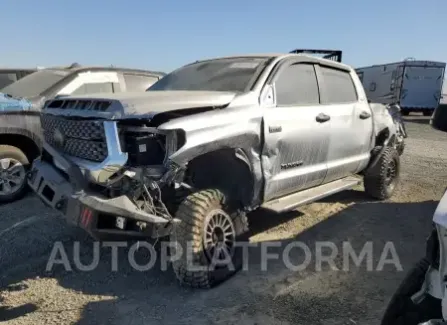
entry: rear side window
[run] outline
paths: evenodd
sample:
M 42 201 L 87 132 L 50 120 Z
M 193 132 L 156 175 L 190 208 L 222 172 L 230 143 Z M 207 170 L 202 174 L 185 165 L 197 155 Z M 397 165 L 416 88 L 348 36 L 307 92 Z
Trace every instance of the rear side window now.
M 322 100 L 322 103 L 327 104 L 332 104 L 351 103 L 357 101 L 357 95 L 355 87 L 352 79 L 349 72 L 344 71 L 335 69 L 321 66 L 321 70 L 323 75 L 325 88 L 326 92 L 326 99 Z
M 89 84 L 84 84 L 82 85 L 73 92 L 72 95 L 82 95 L 86 94 L 105 93 L 113 93 L 113 87 L 112 83 L 87 83 Z
M 158 78 L 154 76 L 136 75 L 128 74 L 124 74 L 124 78 L 126 86 L 126 91 L 144 91 L 152 85 L 157 81 L 158 81 Z
M 319 93 L 317 80 L 315 70 L 313 64 L 294 64 L 281 71 L 279 76 L 275 84 L 276 98 L 277 106 L 289 106 L 312 105 L 319 104 Z

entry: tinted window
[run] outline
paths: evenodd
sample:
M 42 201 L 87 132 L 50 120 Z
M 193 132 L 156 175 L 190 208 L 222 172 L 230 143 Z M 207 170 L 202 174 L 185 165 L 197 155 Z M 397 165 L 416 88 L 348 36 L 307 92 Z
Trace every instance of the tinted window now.
M 44 69 L 30 74 L 22 78 L 6 87 L 1 91 L 15 97 L 32 97 L 40 95 L 52 86 L 64 78 L 69 75 L 70 72 L 61 70 Z
M 349 103 L 357 101 L 357 97 L 356 90 L 349 72 L 339 70 L 326 67 L 321 67 L 321 69 L 324 79 L 326 94 L 327 98 L 323 102 L 329 104 L 344 103 Z
M 157 81 L 158 81 L 158 77 L 140 75 L 124 74 L 124 78 L 126 86 L 126 91 L 144 91 L 147 89 Z
M 113 88 L 112 83 L 91 83 L 87 84 L 83 84 L 73 92 L 72 95 L 95 94 L 93 93 L 113 93 Z
M 0 89 L 16 81 L 17 81 L 17 77 L 15 73 L 0 73 Z
M 191 64 L 183 67 L 165 76 L 149 88 L 148 91 L 171 90 L 192 90 L 215 91 L 223 91 L 242 92 L 246 91 L 251 81 L 257 77 L 268 61 L 268 58 L 246 57 L 236 57 L 238 58 L 219 59 L 204 61 Z
M 318 85 L 314 68 L 312 64 L 295 64 L 288 67 L 281 72 L 275 84 L 277 106 L 299 105 L 312 105 L 319 104 L 319 94 Z

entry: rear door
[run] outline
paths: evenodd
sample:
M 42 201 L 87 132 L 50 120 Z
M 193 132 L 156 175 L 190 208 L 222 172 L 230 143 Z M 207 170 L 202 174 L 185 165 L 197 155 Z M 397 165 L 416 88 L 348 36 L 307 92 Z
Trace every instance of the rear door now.
M 275 103 L 269 107 L 265 107 L 264 114 L 264 134 L 265 140 L 262 157 L 265 181 L 264 201 L 283 196 L 307 188 L 320 185 L 323 181 L 327 171 L 326 162 L 328 150 L 330 121 L 325 113 L 328 108 L 322 107 L 319 102 L 319 90 L 314 65 L 310 63 L 287 61 L 282 64 L 275 74 L 272 81 L 274 92 Z
M 323 183 L 327 183 L 342 178 L 356 172 L 360 164 L 369 158 L 369 153 L 372 130 L 372 114 L 365 97 L 360 101 L 353 78 L 350 70 L 339 69 L 331 66 L 317 65 L 318 79 L 321 86 L 321 105 L 330 117 L 330 137 L 327 159 L 327 174 Z
M 406 66 L 404 71 L 400 102 L 401 107 L 418 108 L 429 108 L 433 109 L 438 106 L 441 95 L 441 91 L 443 80 L 444 68 L 436 67 L 410 66 Z

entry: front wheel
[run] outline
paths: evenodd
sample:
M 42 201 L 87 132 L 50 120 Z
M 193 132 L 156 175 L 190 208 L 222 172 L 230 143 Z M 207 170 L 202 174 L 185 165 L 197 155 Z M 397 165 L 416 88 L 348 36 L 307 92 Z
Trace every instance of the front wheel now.
M 176 216 L 180 221 L 174 228 L 170 237 L 174 252 L 172 266 L 177 278 L 181 284 L 198 288 L 210 288 L 222 282 L 242 268 L 242 247 L 236 245 L 236 239 L 248 230 L 246 215 L 238 212 L 229 204 L 226 197 L 220 190 L 212 189 L 198 191 L 187 196 L 182 202 L 178 208 Z
M 387 199 L 391 197 L 398 183 L 400 174 L 400 163 L 399 154 L 395 148 L 391 147 L 386 147 L 382 153 L 379 152 L 380 155 L 375 165 L 370 168 L 365 174 L 364 181 L 365 192 L 374 198 L 381 200 Z M 380 150 L 375 150 L 372 152 L 376 152 Z
M 0 203 L 6 203 L 14 201 L 24 196 L 27 190 L 26 175 L 29 162 L 25 154 L 19 149 L 15 147 L 7 145 L 0 145 Z
M 428 295 L 425 298 L 420 304 L 416 304 L 412 301 L 411 297 L 420 290 L 425 279 L 425 275 L 429 267 L 429 262 L 425 259 L 421 259 L 410 271 L 406 276 L 400 286 L 392 297 L 390 302 L 387 307 L 381 322 L 381 325 L 417 325 L 423 322 L 433 319 L 442 319 L 442 313 L 441 300 L 440 300 Z

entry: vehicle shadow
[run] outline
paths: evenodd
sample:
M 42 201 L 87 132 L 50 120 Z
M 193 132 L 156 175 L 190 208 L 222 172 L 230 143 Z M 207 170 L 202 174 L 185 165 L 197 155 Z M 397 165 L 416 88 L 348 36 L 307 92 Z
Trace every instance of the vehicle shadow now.
M 3 305 L 3 299 L 4 298 L 0 297 L 0 322 L 12 320 L 26 315 L 35 311 L 38 309 L 36 305 L 32 303 L 28 303 L 21 305 L 17 307 L 9 307 Z M 20 291 L 24 289 L 24 286 L 16 285 L 11 285 L 5 289 L 10 292 L 16 291 Z
M 84 304 L 81 317 L 76 324 L 248 324 L 321 324 L 325 320 L 333 324 L 345 324 L 347 320 L 364 323 L 366 315 L 376 315 L 370 322 L 377 324 L 389 299 L 404 275 L 399 266 L 405 271 L 423 255 L 425 250 L 425 239 L 431 228 L 431 218 L 437 204 L 436 200 L 415 203 L 371 202 L 362 192 L 348 191 L 324 200 L 329 205 L 333 201 L 350 203 L 345 209 L 330 215 L 320 222 L 303 227 L 303 231 L 290 238 L 261 241 L 251 244 L 247 257 L 247 267 L 220 285 L 210 290 L 195 290 L 179 286 L 171 269 L 158 260 L 155 267 L 143 272 L 132 268 L 129 262 L 129 248 L 119 248 L 116 272 L 112 270 L 112 257 L 109 248 L 101 248 L 101 258 L 98 266 L 89 272 L 82 272 L 71 263 L 73 270 L 68 272 L 59 264 L 50 272 L 43 273 L 44 266 L 29 271 L 24 278 L 32 278 L 37 275 L 55 279 L 61 287 L 88 295 L 102 297 Z M 252 236 L 283 223 L 285 228 L 302 227 L 303 212 L 276 214 L 266 211 L 258 211 L 250 215 Z M 81 261 L 86 264 L 92 262 L 93 240 L 84 240 L 81 246 Z M 372 248 L 361 263 L 356 263 L 347 252 L 359 255 L 362 250 L 369 247 L 369 242 Z M 151 255 L 143 249 L 134 256 L 139 265 L 146 264 Z M 323 263 L 320 268 L 321 254 L 327 256 L 336 251 L 332 264 Z M 69 261 L 73 261 L 73 243 L 65 243 L 64 247 Z M 310 261 L 305 269 L 292 269 L 291 265 L 304 266 L 310 253 Z M 308 252 L 299 247 L 293 247 L 297 242 L 308 246 Z M 266 259 L 265 252 L 278 255 Z M 24 279 L 23 275 L 10 281 L 18 282 Z M 322 251 L 317 249 L 318 242 L 323 243 Z
M 15 319 L 26 315 L 37 310 L 37 306 L 35 304 L 30 303 L 26 304 L 25 304 L 18 307 L 10 308 L 6 306 L 0 306 L 0 321 L 7 321 Z

